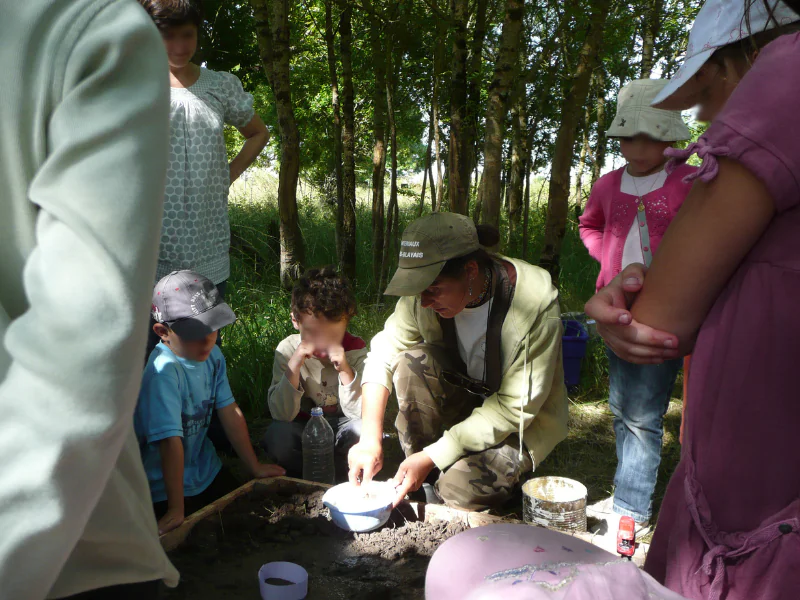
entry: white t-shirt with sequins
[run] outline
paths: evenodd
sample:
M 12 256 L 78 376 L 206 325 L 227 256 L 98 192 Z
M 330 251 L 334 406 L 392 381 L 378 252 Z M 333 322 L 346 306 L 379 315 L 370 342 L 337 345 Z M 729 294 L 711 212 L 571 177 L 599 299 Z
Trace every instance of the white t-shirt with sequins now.
M 202 68 L 198 81 L 188 88 L 171 88 L 170 135 L 170 155 L 167 176 L 161 243 L 156 278 L 159 279 L 175 270 L 190 269 L 207 277 L 217 284 L 227 279 L 230 273 L 229 251 L 230 235 L 227 207 L 230 176 L 223 130 L 225 123 L 241 128 L 250 122 L 254 114 L 252 95 L 244 91 L 241 82 L 235 75 Z

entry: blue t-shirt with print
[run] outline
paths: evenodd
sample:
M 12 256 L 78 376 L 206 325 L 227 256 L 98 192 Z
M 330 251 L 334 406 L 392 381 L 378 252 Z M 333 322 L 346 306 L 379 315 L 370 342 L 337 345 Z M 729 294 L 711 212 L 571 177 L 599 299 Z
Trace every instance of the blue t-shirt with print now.
M 183 438 L 184 454 L 184 496 L 189 497 L 202 493 L 211 483 L 221 469 L 221 462 L 212 443 L 206 435 L 214 410 L 223 408 L 235 402 L 227 379 L 225 359 L 219 347 L 215 346 L 207 360 L 199 362 L 176 356 L 166 344 L 159 343 L 152 352 L 145 368 L 134 420 L 134 425 L 142 454 L 142 459 L 149 482 L 153 503 L 167 500 L 158 442 L 167 438 L 177 436 Z

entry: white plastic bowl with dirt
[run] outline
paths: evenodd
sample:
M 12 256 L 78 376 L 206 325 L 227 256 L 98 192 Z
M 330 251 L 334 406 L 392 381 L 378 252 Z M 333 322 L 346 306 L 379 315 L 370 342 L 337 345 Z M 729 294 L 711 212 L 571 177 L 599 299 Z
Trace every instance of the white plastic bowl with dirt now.
M 358 486 L 354 485 L 348 482 L 337 485 L 329 489 L 322 498 L 323 503 L 329 510 L 333 521 L 336 525 L 345 530 L 359 533 L 374 531 L 386 523 L 392 511 L 392 506 L 396 495 L 394 487 L 390 482 L 371 481 Z

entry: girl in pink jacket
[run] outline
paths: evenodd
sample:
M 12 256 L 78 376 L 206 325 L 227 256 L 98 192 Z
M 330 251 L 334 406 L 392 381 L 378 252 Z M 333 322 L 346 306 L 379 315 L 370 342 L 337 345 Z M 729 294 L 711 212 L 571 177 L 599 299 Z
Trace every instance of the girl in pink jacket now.
M 580 220 L 581 237 L 591 256 L 600 262 L 601 268 L 597 283 L 598 290 L 608 283 L 628 265 L 634 263 L 649 265 L 663 235 L 688 193 L 690 186 L 682 180 L 696 168 L 683 165 L 670 174 L 666 173 L 664 151 L 676 141 L 690 139 L 690 133 L 678 112 L 651 108 L 650 103 L 667 81 L 645 79 L 631 82 L 620 90 L 617 113 L 607 135 L 619 138 L 621 152 L 627 161 L 627 165 L 600 178 L 592 189 L 585 211 Z M 638 365 L 626 362 L 607 350 L 609 361 L 609 403 L 614 416 L 618 462 L 613 496 L 589 508 L 588 514 L 600 520 L 600 533 L 606 532 L 610 547 L 615 543 L 620 515 L 633 517 L 637 524 L 638 536 L 645 533 L 652 515 L 652 499 L 661 458 L 663 420 L 682 360 L 672 360 L 659 365 Z

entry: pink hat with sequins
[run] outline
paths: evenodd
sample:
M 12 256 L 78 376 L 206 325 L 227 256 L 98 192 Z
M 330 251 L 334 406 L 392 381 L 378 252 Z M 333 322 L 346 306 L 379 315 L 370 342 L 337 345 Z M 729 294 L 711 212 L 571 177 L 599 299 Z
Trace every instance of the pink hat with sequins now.
M 697 91 L 694 77 L 716 50 L 760 32 L 800 20 L 800 16 L 779 0 L 750 0 L 749 5 L 749 15 L 745 15 L 745 0 L 707 0 L 699 12 L 691 29 L 685 58 L 682 65 L 669 82 L 652 101 L 652 105 L 665 109 L 690 109 L 696 104 Z

